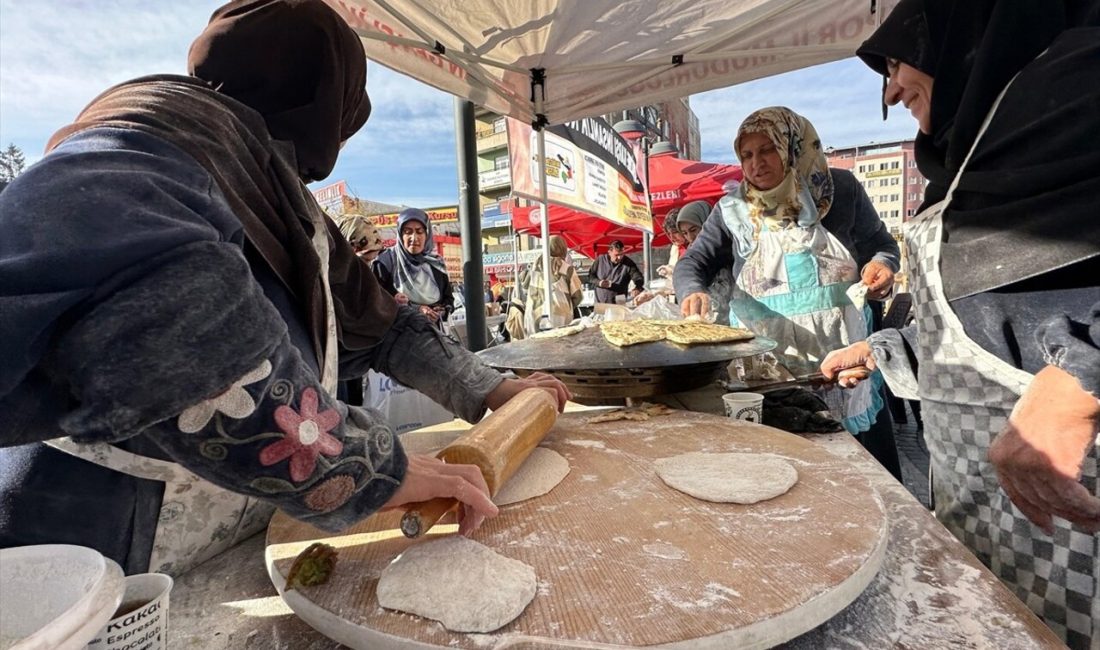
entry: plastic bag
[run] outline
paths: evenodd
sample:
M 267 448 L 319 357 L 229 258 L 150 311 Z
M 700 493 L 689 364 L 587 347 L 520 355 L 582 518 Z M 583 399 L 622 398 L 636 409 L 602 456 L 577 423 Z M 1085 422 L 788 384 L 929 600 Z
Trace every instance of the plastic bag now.
M 455 416 L 446 409 L 424 394 L 403 385 L 384 374 L 368 371 L 366 385 L 367 394 L 364 399 L 364 406 L 379 411 L 394 431 L 399 434 L 425 427 L 453 420 Z
M 665 295 L 658 295 L 645 302 L 632 311 L 632 319 L 676 320 L 683 319 L 679 306 L 671 303 Z

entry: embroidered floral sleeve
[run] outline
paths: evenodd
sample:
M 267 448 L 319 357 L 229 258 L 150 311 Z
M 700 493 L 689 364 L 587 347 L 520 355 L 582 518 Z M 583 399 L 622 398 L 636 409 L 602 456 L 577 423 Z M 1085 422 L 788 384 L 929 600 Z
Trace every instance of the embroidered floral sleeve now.
M 196 474 L 226 488 L 273 502 L 289 514 L 324 529 L 340 530 L 377 510 L 399 486 L 407 461 L 388 426 L 372 418 L 366 411 L 335 402 L 315 381 L 288 339 L 271 355 L 221 393 L 185 409 L 179 416 L 156 426 L 148 432 L 161 447 Z

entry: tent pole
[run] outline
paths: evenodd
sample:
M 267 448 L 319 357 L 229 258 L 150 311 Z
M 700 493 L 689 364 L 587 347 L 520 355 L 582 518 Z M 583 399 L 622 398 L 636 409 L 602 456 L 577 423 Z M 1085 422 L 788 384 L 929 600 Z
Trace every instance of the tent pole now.
M 650 190 L 650 166 L 649 153 L 650 149 L 648 135 L 645 135 L 642 140 L 644 160 L 644 187 L 645 203 L 649 216 L 651 227 L 653 223 L 652 204 L 652 200 Z M 653 281 L 652 270 L 652 234 L 648 231 L 643 231 L 643 243 L 644 249 L 643 258 L 645 269 L 644 277 L 647 289 Z
M 510 220 L 509 223 L 509 232 L 511 236 L 511 244 L 513 260 L 513 288 L 511 294 L 510 302 L 515 302 L 515 298 L 519 293 L 520 289 L 519 282 L 519 277 L 520 271 L 518 257 L 518 234 L 515 230 Z
M 542 254 L 544 281 L 544 315 L 548 320 L 549 329 L 553 327 L 551 316 L 552 292 L 552 272 L 550 262 L 549 234 L 548 193 L 546 175 L 545 144 L 545 130 L 540 127 L 537 131 L 537 153 L 539 164 L 539 185 L 541 208 L 541 222 Z M 536 330 L 541 328 L 541 318 L 535 318 Z
M 459 217 L 463 256 L 464 303 L 466 308 L 467 347 L 474 352 L 487 348 L 487 333 L 483 268 L 481 220 L 478 198 L 478 182 L 474 103 L 454 96 L 454 114 L 458 165 Z

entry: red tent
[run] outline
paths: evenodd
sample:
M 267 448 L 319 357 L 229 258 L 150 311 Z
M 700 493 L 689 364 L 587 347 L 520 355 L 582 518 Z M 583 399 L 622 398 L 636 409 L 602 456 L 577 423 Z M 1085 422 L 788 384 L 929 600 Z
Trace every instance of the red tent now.
M 679 208 L 695 200 L 706 200 L 713 203 L 724 194 L 724 184 L 731 181 L 740 182 L 743 177 L 741 166 L 680 159 L 672 153 L 649 156 L 649 174 L 650 196 L 656 231 L 660 232 L 665 217 L 670 210 Z
M 626 252 L 641 250 L 643 243 L 643 231 L 617 224 L 578 210 L 551 204 L 549 212 L 549 229 L 551 235 L 562 235 L 570 248 L 593 258 L 600 252 L 606 252 L 607 246 L 611 241 L 618 240 L 622 241 Z M 512 207 L 512 226 L 516 232 L 538 236 L 541 234 L 540 223 L 540 206 Z M 669 240 L 661 234 L 660 237 L 667 246 Z
M 696 200 L 704 199 L 713 203 L 724 193 L 723 186 L 730 181 L 739 181 L 743 178 L 741 166 L 679 159 L 672 153 L 649 156 L 651 199 L 654 221 L 654 237 L 651 246 L 660 247 L 670 243 L 662 228 L 664 219 L 669 211 Z M 599 252 L 606 252 L 607 245 L 614 240 L 622 241 L 627 252 L 642 250 L 642 231 L 619 225 L 567 207 L 551 205 L 549 215 L 550 233 L 562 235 L 571 248 L 592 257 Z M 540 235 L 539 216 L 535 207 L 512 207 L 512 226 L 517 233 Z

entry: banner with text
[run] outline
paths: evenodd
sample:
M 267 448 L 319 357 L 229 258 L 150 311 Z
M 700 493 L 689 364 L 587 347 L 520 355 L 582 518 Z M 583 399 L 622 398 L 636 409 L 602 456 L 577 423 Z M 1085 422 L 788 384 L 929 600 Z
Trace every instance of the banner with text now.
M 627 227 L 653 232 L 653 225 L 637 173 L 638 162 L 632 146 L 601 118 L 585 118 L 545 128 L 545 161 L 542 167 L 546 177 L 549 202 L 578 210 Z M 540 201 L 537 133 L 526 123 L 508 118 L 508 132 L 513 194 Z
M 448 207 L 424 209 L 433 225 L 458 221 L 458 210 L 457 206 L 452 206 Z M 379 227 L 387 227 L 392 228 L 396 226 L 399 213 L 388 213 L 367 217 L 370 222 Z

